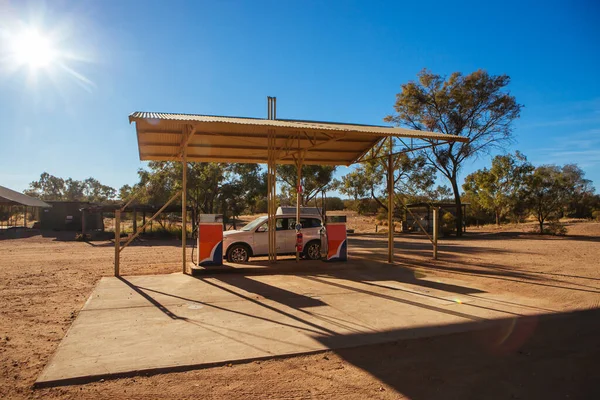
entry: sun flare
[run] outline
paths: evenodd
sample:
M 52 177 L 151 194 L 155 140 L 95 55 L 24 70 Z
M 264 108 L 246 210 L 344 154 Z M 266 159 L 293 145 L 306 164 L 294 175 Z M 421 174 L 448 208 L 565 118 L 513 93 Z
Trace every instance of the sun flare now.
M 39 69 L 49 67 L 57 58 L 57 52 L 50 40 L 42 35 L 36 30 L 30 29 L 20 33 L 14 38 L 13 47 L 13 52 L 16 62 L 20 65 L 28 66 L 32 69 Z

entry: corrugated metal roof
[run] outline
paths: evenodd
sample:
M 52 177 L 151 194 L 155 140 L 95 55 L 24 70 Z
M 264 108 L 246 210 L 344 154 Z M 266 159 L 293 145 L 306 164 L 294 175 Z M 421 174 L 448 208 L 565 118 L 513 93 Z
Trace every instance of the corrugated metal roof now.
M 267 127 L 275 127 L 338 131 L 349 132 L 374 133 L 384 136 L 397 136 L 446 140 L 467 141 L 462 138 L 439 133 L 415 130 L 405 128 L 333 122 L 328 122 L 301 120 L 281 119 L 274 120 L 245 117 L 214 116 L 190 114 L 158 113 L 154 112 L 134 112 L 129 117 L 130 122 L 141 120 L 148 120 L 150 123 L 162 120 L 186 122 L 206 122 L 264 126 Z
M 19 192 L 10 189 L 2 186 L 0 186 L 0 204 L 9 205 L 23 205 L 27 206 L 34 207 L 50 208 L 50 205 L 36 198 L 31 197 Z
M 129 117 L 129 122 L 136 122 L 136 129 L 141 160 L 167 161 L 175 159 L 179 152 L 186 126 L 192 126 L 196 131 L 189 144 L 187 152 L 189 161 L 239 162 L 244 163 L 266 163 L 268 159 L 267 139 L 268 135 L 274 135 L 279 153 L 277 163 L 294 163 L 293 155 L 300 149 L 305 153 L 304 164 L 350 165 L 382 139 L 389 136 L 418 139 L 428 139 L 444 141 L 465 141 L 466 138 L 403 128 L 328 122 L 280 119 L 274 120 L 253 118 L 144 112 L 134 112 Z

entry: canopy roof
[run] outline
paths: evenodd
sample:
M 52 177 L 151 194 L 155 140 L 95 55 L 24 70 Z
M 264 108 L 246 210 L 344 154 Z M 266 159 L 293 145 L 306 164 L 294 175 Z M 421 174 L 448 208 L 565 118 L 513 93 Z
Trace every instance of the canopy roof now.
M 35 207 L 50 208 L 50 205 L 36 198 L 31 197 L 21 193 L 2 186 L 0 186 L 0 205 L 23 205 L 31 207 Z
M 269 158 L 269 136 L 274 137 L 277 164 L 293 164 L 296 156 L 302 152 L 303 164 L 328 165 L 349 165 L 355 162 L 383 138 L 393 136 L 406 138 L 438 140 L 442 142 L 459 141 L 467 141 L 464 137 L 408 129 L 378 126 L 311 121 L 230 117 L 144 112 L 135 112 L 129 116 L 130 123 L 135 122 L 136 126 L 140 160 L 173 161 L 180 159 L 182 146 L 187 143 L 187 161 L 208 162 L 260 163 L 267 163 Z

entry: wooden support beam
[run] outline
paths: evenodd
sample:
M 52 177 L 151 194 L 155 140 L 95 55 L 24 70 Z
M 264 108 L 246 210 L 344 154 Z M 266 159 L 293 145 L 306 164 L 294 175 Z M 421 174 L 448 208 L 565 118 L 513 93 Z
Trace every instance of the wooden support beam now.
M 433 259 L 437 259 L 438 248 L 437 244 L 438 244 L 439 219 L 439 207 L 434 207 L 433 210 Z
M 159 214 L 163 212 L 165 208 L 169 206 L 181 193 L 181 191 L 179 191 L 170 198 L 168 202 L 163 205 L 153 216 L 149 218 L 147 222 L 135 232 L 128 236 L 126 243 L 118 250 L 120 252 L 136 238 L 139 234 L 143 232 L 147 225 L 152 223 L 152 222 Z M 120 210 L 117 210 L 119 215 L 120 217 Z M 115 216 L 117 216 L 117 212 L 115 212 Z
M 187 148 L 184 146 L 182 154 L 182 220 L 182 271 L 185 275 L 187 272 L 187 260 L 186 256 L 187 234 Z
M 274 264 L 277 260 L 277 251 L 276 228 L 276 211 L 277 207 L 276 200 L 276 158 L 277 154 L 276 143 L 274 136 L 274 131 L 269 131 L 270 135 L 268 139 L 268 192 L 267 196 L 268 208 L 268 231 L 269 253 L 269 262 Z
M 437 143 L 426 145 L 414 148 L 408 148 L 404 150 L 390 154 L 393 156 L 399 155 L 411 152 L 428 148 L 432 148 L 436 146 L 445 144 L 449 144 L 450 142 L 445 141 Z M 384 158 L 388 157 L 388 155 L 383 155 L 381 156 L 377 156 L 366 158 L 367 159 L 363 158 L 359 159 L 354 162 L 360 162 L 362 163 Z
M 115 232 L 115 247 L 114 270 L 114 276 L 119 277 L 120 275 L 120 222 L 121 210 L 115 210 L 114 228 Z
M 388 263 L 393 263 L 394 261 L 393 247 L 394 247 L 393 211 L 394 207 L 394 179 L 393 158 L 391 152 L 388 156 L 388 169 L 387 173 L 388 193 Z
M 137 230 L 137 211 L 135 207 L 133 210 L 133 232 L 136 232 Z
M 303 155 L 304 155 L 302 151 L 299 151 L 296 159 L 297 177 L 297 189 L 296 187 L 297 192 L 296 215 L 296 224 L 300 224 L 300 209 L 302 194 L 301 189 L 302 191 L 302 185 L 301 181 L 302 177 Z M 300 258 L 300 252 L 296 246 L 296 262 L 299 262 Z
M 429 234 L 422 224 L 419 221 L 414 213 L 405 205 L 403 201 L 399 199 L 396 194 L 396 199 L 401 203 L 405 210 L 409 212 L 417 224 L 420 228 L 425 234 L 431 243 L 433 243 L 433 239 Z

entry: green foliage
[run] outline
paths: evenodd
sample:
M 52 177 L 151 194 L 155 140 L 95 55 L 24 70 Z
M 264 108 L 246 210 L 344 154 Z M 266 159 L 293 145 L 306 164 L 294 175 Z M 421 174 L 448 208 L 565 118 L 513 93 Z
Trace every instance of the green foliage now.
M 345 209 L 344 203 L 341 198 L 337 197 L 327 197 L 326 200 L 326 210 L 333 211 L 341 211 Z
M 433 187 L 435 180 L 435 169 L 427 164 L 425 156 L 412 156 L 406 153 L 400 153 L 402 143 L 396 139 L 385 139 L 385 141 L 366 154 L 365 158 L 370 160 L 361 164 L 354 170 L 335 183 L 335 188 L 341 193 L 350 197 L 356 201 L 370 196 L 377 204 L 379 208 L 387 210 L 388 172 L 388 158 L 384 155 L 392 153 L 392 162 L 394 173 L 392 177 L 395 193 L 405 197 L 409 196 L 430 195 L 435 191 Z M 379 153 L 377 150 L 381 146 Z
M 600 210 L 596 210 L 592 212 L 592 218 L 598 221 L 600 221 Z
M 514 155 L 497 155 L 492 161 L 492 165 L 490 169 L 485 168 L 477 171 L 467 176 L 463 185 L 466 194 L 472 202 L 472 205 L 480 206 L 484 210 L 494 214 L 496 223 L 499 224 L 502 218 L 511 213 L 516 214 L 519 209 L 517 206 L 527 177 L 535 168 L 529 163 L 524 155 L 517 151 Z
M 419 73 L 417 82 L 413 81 L 402 85 L 402 90 L 397 96 L 395 106 L 396 114 L 386 117 L 386 121 L 416 129 L 438 132 L 469 138 L 467 143 L 454 142 L 441 146 L 436 146 L 423 150 L 421 154 L 426 158 L 428 163 L 450 181 L 456 204 L 461 204 L 458 182 L 458 174 L 464 161 L 502 145 L 512 138 L 512 122 L 519 117 L 521 107 L 506 89 L 511 79 L 507 75 L 493 76 L 480 69 L 466 76 L 456 71 L 448 79 L 424 70 Z M 462 233 L 462 209 L 458 207 L 456 226 L 457 234 Z M 425 140 L 433 145 L 435 140 Z
M 567 234 L 567 230 L 566 226 L 558 221 L 551 221 L 544 229 L 543 233 L 552 235 L 557 236 L 564 236 Z
M 337 197 L 326 197 L 325 200 L 325 206 L 324 208 L 328 211 L 340 211 L 345 209 L 345 204 L 343 200 L 341 198 Z M 323 203 L 322 198 L 318 198 L 315 203 L 317 207 L 319 207 L 323 208 Z
M 461 197 L 461 204 L 469 204 L 466 208 L 466 215 L 464 218 L 467 226 L 476 225 L 476 226 L 483 225 L 495 222 L 495 217 L 494 213 L 484 208 L 480 203 L 477 197 L 471 192 L 465 192 Z
M 453 233 L 456 222 L 456 218 L 452 213 L 448 212 L 447 212 L 442 215 L 441 220 L 441 230 L 444 235 L 449 235 Z
M 305 165 L 302 168 L 301 185 L 302 183 L 301 205 L 306 206 L 320 193 L 327 190 L 332 181 L 333 174 L 336 168 L 335 166 Z M 285 196 L 289 198 L 291 204 L 296 204 L 297 188 L 297 167 L 294 165 L 277 165 L 277 179 L 282 183 L 282 187 Z
M 187 198 L 188 204 L 192 209 L 193 215 L 218 213 L 222 213 L 226 221 L 247 211 L 252 213 L 257 212 L 257 205 L 264 202 L 266 195 L 266 175 L 257 164 L 196 163 L 188 163 L 187 180 Z M 138 170 L 139 182 L 132 187 L 125 185 L 120 190 L 121 199 L 126 202 L 133 193 L 142 192 L 136 199 L 138 203 L 158 206 L 166 203 L 181 188 L 182 166 L 181 162 L 150 162 L 147 169 Z
M 378 205 L 376 201 L 370 198 L 365 198 L 361 199 L 354 200 L 348 199 L 343 200 L 344 205 L 344 209 L 348 210 L 352 210 L 357 212 L 361 215 L 373 215 L 377 213 Z
M 66 179 L 56 177 L 43 171 L 38 181 L 31 182 L 28 189 L 24 193 L 31 196 L 46 200 L 81 201 L 99 202 L 100 203 L 115 199 L 117 194 L 115 189 L 109 186 L 101 184 L 99 181 L 91 177 L 82 181 L 74 180 L 70 178 Z
M 544 222 L 549 219 L 557 219 L 564 214 L 565 209 L 585 191 L 593 191 L 590 185 L 590 181 L 584 178 L 584 173 L 580 168 L 573 164 L 568 164 L 562 167 L 554 165 L 543 165 L 536 168 L 533 173 L 528 176 L 527 181 L 527 186 L 523 193 L 523 198 L 531 211 L 538 221 L 539 225 L 539 233 L 544 233 Z
M 377 221 L 381 223 L 385 221 L 387 225 L 388 214 L 386 209 L 381 208 L 377 210 L 376 219 Z
M 575 164 L 568 164 L 563 167 L 562 172 L 570 188 L 570 200 L 566 206 L 564 212 L 565 216 L 577 218 L 590 218 L 594 209 L 600 206 L 600 196 L 594 194 L 595 190 L 591 181 L 585 178 L 585 173 Z

